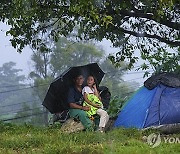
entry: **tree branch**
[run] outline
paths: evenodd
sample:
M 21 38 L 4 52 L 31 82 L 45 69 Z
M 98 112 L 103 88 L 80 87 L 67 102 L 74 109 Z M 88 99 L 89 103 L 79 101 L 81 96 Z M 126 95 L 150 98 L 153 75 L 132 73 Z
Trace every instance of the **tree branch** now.
M 44 26 L 39 27 L 37 31 L 39 32 L 43 30 L 44 29 L 48 29 L 46 28 L 53 27 L 61 18 L 60 16 L 57 20 L 52 23 L 51 23 L 47 25 L 42 25 Z
M 126 30 L 122 28 L 118 27 L 115 28 L 117 28 L 123 32 L 129 34 L 130 34 L 137 37 L 143 37 L 154 38 L 162 42 L 166 43 L 170 45 L 176 46 L 180 46 L 180 41 L 174 41 L 163 38 L 157 35 L 153 35 L 145 33 L 146 32 L 142 33 L 138 33 L 133 31 Z
M 175 22 L 171 22 L 170 20 L 164 20 L 161 18 L 160 17 L 159 21 L 156 19 L 155 19 L 153 14 L 151 13 L 146 14 L 142 13 L 132 12 L 126 10 L 122 10 L 121 9 L 120 14 L 133 17 L 137 17 L 146 18 L 154 21 L 161 24 L 166 26 L 170 28 L 172 28 L 176 30 L 180 30 L 180 24 Z
M 119 10 L 117 13 L 117 10 L 110 9 L 112 10 L 108 10 L 107 14 L 111 15 L 113 18 L 114 14 L 120 13 L 119 14 L 119 15 L 133 17 L 137 17 L 149 19 L 161 24 L 173 29 L 178 30 L 180 30 L 180 23 L 173 22 L 169 20 L 165 20 L 161 18 L 158 20 L 154 17 L 153 13 L 145 13 L 139 10 L 138 12 L 138 9 L 136 13 L 134 8 L 133 11 L 133 12 L 126 10 Z M 103 13 L 103 11 L 100 12 Z

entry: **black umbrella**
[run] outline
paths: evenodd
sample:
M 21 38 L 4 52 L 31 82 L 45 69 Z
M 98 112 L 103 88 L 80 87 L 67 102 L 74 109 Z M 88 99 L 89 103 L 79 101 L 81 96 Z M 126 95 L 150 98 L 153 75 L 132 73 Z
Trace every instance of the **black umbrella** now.
M 81 74 L 86 78 L 84 79 L 86 79 L 88 75 L 92 75 L 97 79 L 97 83 L 98 85 L 101 81 L 105 73 L 104 73 L 98 65 L 97 63 L 94 63 L 86 65 L 83 66 L 71 67 L 66 71 L 58 77 L 51 83 L 47 93 L 43 102 L 43 105 L 52 113 L 57 113 L 68 109 L 69 107 L 67 103 L 67 96 L 69 88 L 73 85 L 73 79 L 76 75 Z

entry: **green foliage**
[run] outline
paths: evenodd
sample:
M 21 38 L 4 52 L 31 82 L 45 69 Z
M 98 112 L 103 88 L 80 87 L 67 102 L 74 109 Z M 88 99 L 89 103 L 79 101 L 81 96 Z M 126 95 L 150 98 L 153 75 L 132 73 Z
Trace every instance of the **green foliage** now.
M 159 146 L 155 148 L 151 148 L 142 137 L 150 135 L 153 131 L 143 131 L 135 129 L 126 129 L 122 128 L 116 129 L 105 134 L 103 134 L 96 132 L 83 132 L 72 134 L 66 134 L 62 132 L 59 128 L 50 128 L 34 127 L 27 125 L 22 125 L 20 126 L 9 124 L 0 123 L 1 138 L 0 143 L 0 152 L 3 153 L 48 153 L 46 154 L 55 153 L 79 153 L 81 154 L 86 153 L 88 154 L 93 153 L 97 154 L 110 153 L 154 153 L 166 153 L 164 152 L 178 153 L 180 149 L 179 148 L 179 144 L 169 144 L 162 142 Z M 180 137 L 178 133 L 175 137 Z M 153 132 L 158 133 L 157 130 Z
M 112 95 L 113 96 L 111 97 L 116 96 L 123 98 L 129 95 L 138 87 L 138 83 L 134 82 L 127 82 L 123 81 L 122 77 L 123 75 L 127 70 L 127 64 L 126 64 L 123 62 L 122 61 L 119 67 L 115 67 L 114 64 L 113 66 L 109 59 L 105 59 L 100 65 L 104 72 L 106 73 L 101 84 L 101 85 L 106 86 L 108 87 Z
M 139 51 L 142 53 L 149 53 L 150 55 L 154 52 L 154 48 L 163 48 L 160 42 L 162 42 L 173 47 L 179 47 L 180 43 L 179 38 L 179 33 L 180 27 L 179 20 L 180 16 L 179 5 L 179 0 L 155 0 L 147 1 L 143 0 L 139 1 L 129 0 L 108 0 L 104 1 L 100 0 L 96 1 L 92 0 L 85 1 L 81 0 L 58 1 L 50 0 L 46 1 L 32 0 L 21 1 L 23 0 L 15 0 L 11 1 L 0 1 L 0 21 L 6 22 L 11 27 L 7 34 L 12 36 L 11 43 L 13 47 L 17 48 L 18 52 L 22 52 L 22 50 L 26 45 L 30 45 L 34 49 L 44 52 L 50 51 L 46 37 L 57 42 L 60 37 L 63 36 L 67 37 L 68 35 L 73 33 L 75 28 L 78 26 L 78 32 L 75 33 L 77 38 L 87 40 L 94 39 L 100 41 L 104 38 L 111 41 L 115 47 L 119 47 L 119 52 L 115 55 L 111 55 L 110 58 L 117 66 L 121 61 L 127 61 L 130 70 L 138 60 L 138 56 L 135 56 L 135 51 Z
M 142 53 L 141 57 L 149 63 L 149 64 L 144 63 L 138 70 L 140 69 L 145 70 L 151 68 L 152 68 L 154 73 L 156 74 L 164 72 L 170 72 L 179 74 L 180 72 L 180 51 L 178 51 L 168 52 L 167 49 L 164 49 L 160 48 L 151 55 L 150 55 L 147 53 Z M 146 73 L 148 74 L 143 74 L 147 76 L 148 76 L 149 72 Z
M 84 42 L 86 43 L 80 42 L 76 42 L 68 39 L 64 37 L 61 37 L 55 45 L 54 49 L 50 56 L 50 66 L 56 76 L 60 74 L 70 67 L 75 66 L 85 65 L 86 64 L 96 62 L 100 63 L 104 58 L 104 51 L 98 48 L 91 42 Z
M 118 116 L 119 112 L 120 112 L 122 107 L 127 99 L 123 99 L 119 97 L 115 96 L 111 99 L 110 104 L 108 109 L 108 113 L 110 117 L 114 117 Z

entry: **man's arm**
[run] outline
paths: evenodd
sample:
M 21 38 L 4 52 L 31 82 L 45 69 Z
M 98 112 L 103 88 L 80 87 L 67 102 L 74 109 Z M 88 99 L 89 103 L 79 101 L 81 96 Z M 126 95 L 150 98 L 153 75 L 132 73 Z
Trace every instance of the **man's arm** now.
M 70 108 L 79 109 L 86 111 L 88 111 L 90 108 L 86 106 L 86 108 L 84 105 L 84 107 L 75 103 L 74 94 L 73 89 L 71 88 L 68 93 L 68 101 Z
M 69 103 L 70 107 L 70 108 L 79 109 L 86 111 L 90 110 L 89 109 L 89 107 L 85 106 L 81 106 L 77 104 L 73 103 Z

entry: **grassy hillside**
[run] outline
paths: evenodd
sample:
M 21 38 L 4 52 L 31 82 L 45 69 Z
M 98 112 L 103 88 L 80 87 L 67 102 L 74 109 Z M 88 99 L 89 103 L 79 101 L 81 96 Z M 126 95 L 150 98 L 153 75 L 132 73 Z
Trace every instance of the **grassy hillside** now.
M 157 153 L 180 153 L 180 143 L 165 143 L 163 140 L 160 145 L 154 148 L 147 144 L 145 137 L 152 133 L 152 131 L 139 131 L 135 129 L 117 129 L 103 134 L 96 132 L 83 132 L 71 134 L 66 134 L 60 131 L 59 127 L 51 127 L 45 128 L 35 127 L 27 125 L 20 126 L 9 124 L 4 124 L 0 123 L 0 153 L 6 154 L 27 153 L 42 154 L 40 153 L 55 154 L 59 153 L 66 154 L 64 153 L 81 154 L 86 154 L 90 153 L 95 154 L 106 154 L 133 153 L 152 153 L 150 154 Z M 175 138 L 180 138 L 179 134 L 171 135 L 171 137 Z

